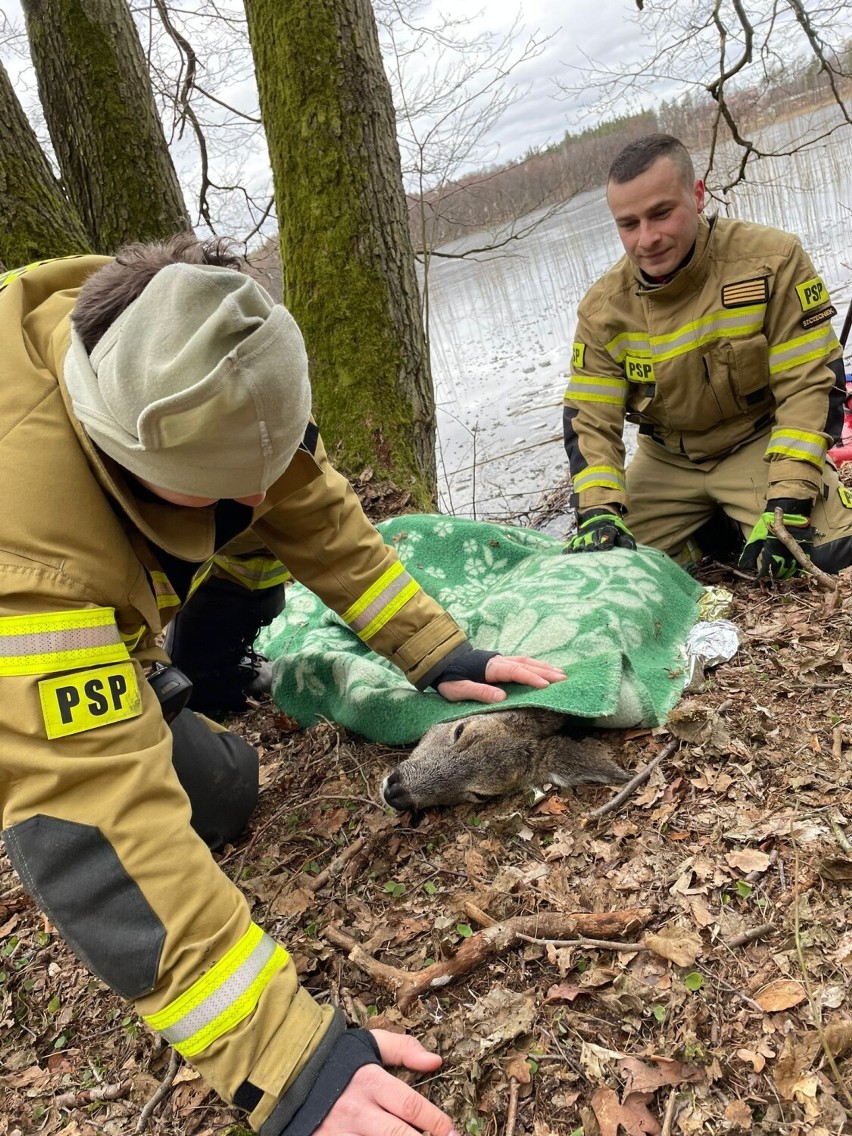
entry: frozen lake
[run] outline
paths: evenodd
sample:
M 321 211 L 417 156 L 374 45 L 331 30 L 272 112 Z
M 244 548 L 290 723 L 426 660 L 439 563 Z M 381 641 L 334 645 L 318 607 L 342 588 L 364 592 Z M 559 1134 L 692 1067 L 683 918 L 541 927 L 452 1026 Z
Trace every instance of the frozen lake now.
M 501 250 L 477 256 L 476 260 L 434 259 L 430 269 L 430 335 L 438 421 L 438 476 L 441 510 L 458 515 L 499 518 L 529 509 L 564 477 L 566 465 L 561 432 L 561 402 L 567 380 L 577 306 L 585 291 L 623 253 L 601 188 L 570 200 L 555 215 L 545 216 L 531 234 Z M 852 292 L 852 132 L 848 127 L 817 149 L 775 161 L 763 160 L 755 168 L 753 183 L 737 188 L 725 212 L 798 233 L 829 288 L 838 313 L 834 326 L 838 335 Z M 819 115 L 793 120 L 773 127 L 784 143 L 794 143 L 804 129 L 817 130 Z M 443 247 L 453 254 L 487 244 L 487 234 L 476 234 Z M 559 518 L 549 527 L 560 536 L 567 522 Z

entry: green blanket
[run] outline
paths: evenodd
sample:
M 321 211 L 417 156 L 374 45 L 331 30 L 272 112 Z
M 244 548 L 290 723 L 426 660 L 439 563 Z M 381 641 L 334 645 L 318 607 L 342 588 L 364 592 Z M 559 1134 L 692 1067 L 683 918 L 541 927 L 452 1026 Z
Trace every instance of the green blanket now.
M 278 705 L 304 727 L 328 718 L 374 741 L 400 745 L 418 740 L 432 724 L 471 713 L 520 706 L 542 706 L 613 728 L 662 724 L 687 680 L 682 646 L 696 615 L 700 586 L 663 554 L 649 548 L 563 556 L 563 541 L 533 530 L 435 515 L 406 515 L 377 525 L 386 543 L 394 546 L 410 574 L 455 617 L 476 647 L 546 660 L 565 668 L 568 679 L 539 691 L 512 684 L 505 702 L 487 707 L 474 702 L 448 703 L 433 691 L 418 693 L 396 667 L 372 652 L 308 590 L 297 584 L 288 590 L 286 608 L 258 639 L 257 647 L 274 660 L 273 694 Z

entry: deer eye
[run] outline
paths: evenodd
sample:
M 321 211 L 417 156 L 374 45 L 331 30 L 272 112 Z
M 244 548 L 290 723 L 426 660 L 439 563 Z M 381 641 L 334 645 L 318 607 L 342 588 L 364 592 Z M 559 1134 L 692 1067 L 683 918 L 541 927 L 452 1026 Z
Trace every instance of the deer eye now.
M 452 740 L 454 742 L 458 741 L 462 734 L 465 727 L 465 722 L 461 721 L 456 724 L 456 725 L 453 731 Z

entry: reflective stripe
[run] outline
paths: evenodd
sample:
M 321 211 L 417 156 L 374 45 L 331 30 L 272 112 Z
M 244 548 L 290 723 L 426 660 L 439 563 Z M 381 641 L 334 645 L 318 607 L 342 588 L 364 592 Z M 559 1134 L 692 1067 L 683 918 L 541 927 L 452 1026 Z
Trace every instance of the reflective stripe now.
M 280 585 L 290 578 L 290 572 L 277 560 L 270 556 L 261 554 L 253 557 L 214 556 L 213 563 L 252 591 L 261 590 Z
M 206 1049 L 217 1039 L 232 1029 L 253 1012 L 262 993 L 274 975 L 289 962 L 289 953 L 253 923 L 247 932 L 215 965 L 186 991 L 162 1010 L 143 1019 L 158 1032 L 185 1058 L 191 1058 Z
M 119 633 L 113 608 L 90 608 L 30 615 L 0 617 L 0 675 L 21 675 L 42 674 L 128 660 L 129 653 Z
M 622 406 L 625 401 L 628 385 L 624 379 L 613 377 L 591 376 L 571 376 L 564 398 L 568 401 L 607 403 Z
M 614 467 L 604 466 L 590 466 L 573 477 L 574 492 L 579 493 L 594 487 L 610 488 L 623 493 L 626 489 L 626 483 L 623 473 Z
M 638 331 L 621 333 L 606 345 L 606 350 L 616 362 L 623 363 L 627 355 L 651 357 L 655 363 L 684 355 L 716 339 L 743 337 L 761 331 L 766 308 L 765 303 L 731 310 L 723 310 L 690 322 L 675 330 L 664 335 L 650 337 Z
M 794 366 L 825 357 L 827 353 L 839 347 L 839 343 L 830 325 L 826 325 L 795 339 L 787 341 L 771 348 L 769 352 L 769 374 L 776 374 Z
M 158 610 L 174 606 L 180 606 L 180 599 L 172 587 L 166 574 L 159 570 L 150 570 L 149 574 L 157 602 Z
M 341 617 L 363 641 L 368 641 L 420 590 L 420 586 L 405 570 L 401 562 L 393 564 Z
M 122 632 L 121 635 L 122 640 L 128 651 L 132 653 L 138 645 L 141 640 L 148 629 L 146 624 L 142 624 L 137 631 L 128 633 Z
M 776 454 L 798 460 L 807 461 L 822 470 L 827 450 L 827 443 L 821 435 L 808 432 L 789 429 L 780 428 L 772 431 L 766 451 L 767 455 Z

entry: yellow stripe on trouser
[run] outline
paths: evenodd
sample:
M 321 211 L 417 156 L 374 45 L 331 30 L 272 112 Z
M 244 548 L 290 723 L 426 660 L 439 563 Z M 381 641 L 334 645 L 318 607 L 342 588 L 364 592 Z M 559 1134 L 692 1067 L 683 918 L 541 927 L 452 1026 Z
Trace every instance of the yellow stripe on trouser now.
M 405 570 L 401 563 L 397 562 L 382 574 L 343 615 L 343 619 L 360 638 L 366 642 L 371 638 L 420 590 L 420 586 Z
M 192 1058 L 205 1050 L 216 1040 L 244 1020 L 254 1009 L 262 993 L 275 973 L 285 966 L 289 958 L 287 952 L 253 923 L 235 946 L 192 986 L 162 1010 L 144 1019 L 151 1027 L 161 1033 L 177 1052 L 186 1058 Z
M 127 660 L 130 655 L 120 636 L 113 608 L 87 608 L 68 611 L 0 617 L 0 676 L 45 674 Z

